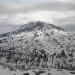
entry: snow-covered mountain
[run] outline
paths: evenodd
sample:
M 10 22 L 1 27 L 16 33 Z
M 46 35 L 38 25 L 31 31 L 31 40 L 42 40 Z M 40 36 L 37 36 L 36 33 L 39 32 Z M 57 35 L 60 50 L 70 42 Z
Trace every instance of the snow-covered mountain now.
M 26 67 L 30 68 L 28 67 L 33 67 L 33 65 L 37 67 L 42 65 L 44 68 L 44 66 L 47 67 L 49 62 L 48 63 L 49 59 L 53 65 L 54 65 L 54 64 L 56 60 L 56 58 L 60 58 L 64 57 L 65 60 L 66 58 L 68 63 L 69 63 L 68 61 L 69 59 L 68 58 L 72 59 L 72 57 L 68 54 L 72 54 L 74 58 L 75 54 L 74 52 L 75 50 L 75 34 L 73 33 L 69 33 L 64 30 L 64 29 L 54 25 L 43 22 L 30 22 L 22 26 L 18 29 L 10 33 L 1 34 L 0 37 L 0 49 L 1 57 L 0 59 L 2 63 L 6 63 L 8 62 L 14 64 L 12 63 L 18 64 L 16 63 L 20 64 L 18 66 L 22 65 L 21 66 L 21 68 L 23 64 L 25 69 L 25 67 Z M 64 50 L 64 52 L 65 56 L 61 55 Z M 75 61 L 75 58 L 72 60 Z
M 6 44 L 11 43 L 11 45 L 14 44 L 13 46 L 15 46 L 15 47 L 19 45 L 22 45 L 22 47 L 25 47 L 22 49 L 27 50 L 32 48 L 33 49 L 33 48 L 36 48 L 37 49 L 37 48 L 40 48 L 40 49 L 42 48 L 45 49 L 47 51 L 49 49 L 52 50 L 49 48 L 50 46 L 53 47 L 54 46 L 54 49 L 56 44 L 55 43 L 58 43 L 53 40 L 57 40 L 59 38 L 63 37 L 63 36 L 66 36 L 68 34 L 64 31 L 65 30 L 59 27 L 51 24 L 49 24 L 44 22 L 30 22 L 22 26 L 18 29 L 10 33 L 6 33 L 1 35 L 1 39 L 4 39 L 3 41 L 5 42 Z M 8 43 L 6 43 L 6 41 L 7 41 Z M 4 41 L 5 39 L 6 41 Z M 8 42 L 7 40 L 9 40 Z M 57 38 L 57 39 L 56 38 Z M 51 45 L 52 45 L 52 46 Z M 33 48 L 32 47 L 33 47 Z M 47 49 L 48 48 L 48 49 Z M 53 48 L 52 49 L 53 49 Z
M 39 22 L 30 22 L 24 25 L 23 25 L 18 29 L 10 33 L 12 34 L 16 33 L 14 34 L 19 33 L 29 31 L 30 32 L 31 31 L 35 31 L 45 28 L 54 29 L 63 30 L 64 32 L 64 29 L 59 27 L 52 24 L 47 23 L 38 21 Z M 9 33 L 5 33 L 0 35 L 0 37 L 8 36 L 10 32 Z

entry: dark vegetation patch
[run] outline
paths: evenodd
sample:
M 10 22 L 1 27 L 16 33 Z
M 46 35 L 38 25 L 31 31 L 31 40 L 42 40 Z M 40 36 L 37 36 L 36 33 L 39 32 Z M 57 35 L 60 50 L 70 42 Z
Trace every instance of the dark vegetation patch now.
M 39 75 L 46 72 L 47 71 L 41 71 L 35 72 L 37 71 L 32 71 L 36 74 L 34 75 Z
M 70 73 L 75 75 L 75 72 L 70 72 Z
M 29 75 L 29 73 L 25 73 L 22 75 Z

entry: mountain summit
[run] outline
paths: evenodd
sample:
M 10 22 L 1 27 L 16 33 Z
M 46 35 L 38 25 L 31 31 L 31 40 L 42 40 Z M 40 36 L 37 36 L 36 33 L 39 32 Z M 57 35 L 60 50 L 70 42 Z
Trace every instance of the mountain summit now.
M 56 26 L 52 24 L 39 21 L 35 21 L 37 22 L 28 22 L 28 23 L 23 25 L 20 27 L 18 27 L 20 28 L 16 30 L 11 32 L 0 34 L 0 37 L 3 37 L 8 36 L 12 34 L 18 34 L 24 32 L 29 32 L 33 31 L 33 32 L 45 29 L 49 29 L 50 30 L 54 29 L 62 31 L 64 31 L 64 29 L 58 26 Z
M 47 23 L 39 21 L 35 22 L 30 22 L 22 26 L 17 30 L 15 31 L 18 32 L 30 31 L 34 31 L 42 29 L 45 27 L 51 29 L 52 29 L 65 30 L 63 28 L 56 26 L 52 24 Z

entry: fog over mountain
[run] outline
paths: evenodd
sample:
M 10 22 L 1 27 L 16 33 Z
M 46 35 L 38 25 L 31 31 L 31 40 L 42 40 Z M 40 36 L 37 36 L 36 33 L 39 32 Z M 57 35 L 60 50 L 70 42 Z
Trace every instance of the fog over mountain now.
M 11 31 L 9 30 L 13 30 L 13 28 L 11 25 L 15 26 L 13 27 L 15 28 L 16 28 L 15 25 L 22 25 L 30 21 L 42 21 L 47 22 L 52 24 L 57 25 L 66 29 L 69 31 L 74 31 L 75 29 L 75 14 L 74 16 L 75 12 L 75 1 L 73 0 L 39 0 L 41 1 L 35 0 L 0 0 L 0 32 L 2 33 L 10 31 L 9 32 Z

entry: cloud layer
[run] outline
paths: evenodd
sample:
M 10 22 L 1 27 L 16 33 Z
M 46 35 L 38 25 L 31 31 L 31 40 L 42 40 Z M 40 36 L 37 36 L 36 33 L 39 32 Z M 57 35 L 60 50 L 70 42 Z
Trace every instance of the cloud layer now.
M 75 28 L 75 24 L 74 26 L 75 22 L 74 23 L 75 19 L 75 15 L 74 17 L 75 9 L 75 0 L 0 0 L 0 28 L 4 26 L 8 27 L 6 26 L 17 25 L 21 25 L 28 22 L 29 21 L 34 21 L 39 20 L 55 24 L 63 27 L 71 31 L 72 29 L 74 32 Z M 2 30 L 1 31 L 2 33 Z

